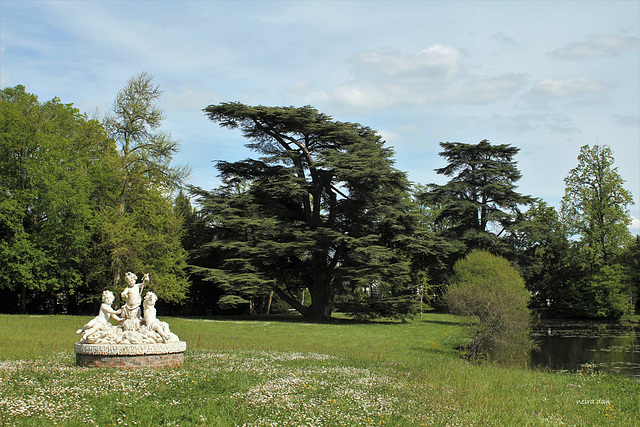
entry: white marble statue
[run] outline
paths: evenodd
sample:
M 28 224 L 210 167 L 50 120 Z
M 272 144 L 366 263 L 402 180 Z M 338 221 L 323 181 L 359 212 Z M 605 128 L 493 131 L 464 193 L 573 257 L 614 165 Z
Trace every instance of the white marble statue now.
M 172 343 L 179 342 L 179 337 L 170 331 L 168 324 L 157 319 L 155 304 L 158 298 L 153 292 L 147 292 L 144 299 L 143 307 L 141 307 L 143 290 L 149 282 L 149 273 L 145 274 L 141 283 L 136 283 L 137 277 L 134 273 L 129 272 L 124 275 L 127 286 L 120 295 L 124 300 L 119 310 L 114 310 L 111 306 L 115 298 L 111 291 L 104 291 L 103 296 L 103 303 L 99 315 L 77 332 L 83 334 L 79 344 L 94 344 L 117 345 Z M 111 317 L 120 322 L 116 327 L 108 322 Z M 142 317 L 142 308 L 144 308 L 144 321 Z
M 141 321 L 140 306 L 142 299 L 141 294 L 145 286 L 149 281 L 149 274 L 144 274 L 142 283 L 136 283 L 137 277 L 134 273 L 128 272 L 125 275 L 125 282 L 127 283 L 127 287 L 122 291 L 121 296 L 127 302 L 121 307 L 122 313 L 122 320 L 120 325 L 124 331 L 137 331 L 140 327 L 140 319 Z
M 144 323 L 147 328 L 158 333 L 166 343 L 167 342 L 174 340 L 175 334 L 171 333 L 168 323 L 157 320 L 156 313 L 155 304 L 157 300 L 157 296 L 152 292 L 147 292 L 144 298 L 143 306 L 144 310 Z
M 99 314 L 80 329 L 76 331 L 78 334 L 82 334 L 82 340 L 86 341 L 88 337 L 110 325 L 109 320 L 112 316 L 117 321 L 123 320 L 117 315 L 121 313 L 121 310 L 114 310 L 111 305 L 114 303 L 115 298 L 112 292 L 108 290 L 105 290 L 102 295 L 102 302 Z

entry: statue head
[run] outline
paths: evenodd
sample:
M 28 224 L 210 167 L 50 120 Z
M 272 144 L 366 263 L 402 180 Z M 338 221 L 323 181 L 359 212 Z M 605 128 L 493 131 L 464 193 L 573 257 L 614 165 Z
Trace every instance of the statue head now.
M 110 305 L 111 304 L 112 304 L 115 299 L 114 294 L 109 290 L 105 290 L 102 294 L 102 302 Z
M 132 287 L 135 283 L 137 279 L 137 277 L 134 273 L 130 272 L 127 272 L 125 275 L 125 281 L 129 287 Z
M 155 293 L 151 292 L 147 292 L 144 298 L 143 305 L 145 308 L 154 306 L 158 298 L 157 297 Z

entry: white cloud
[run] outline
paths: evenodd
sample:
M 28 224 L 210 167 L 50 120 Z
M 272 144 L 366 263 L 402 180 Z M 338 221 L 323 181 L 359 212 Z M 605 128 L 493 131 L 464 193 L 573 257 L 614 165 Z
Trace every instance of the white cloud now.
M 405 54 L 393 49 L 386 49 L 379 51 L 360 52 L 348 58 L 350 81 L 325 89 L 316 88 L 308 81 L 302 81 L 291 85 L 286 89 L 289 99 L 305 103 L 317 104 L 326 102 L 345 107 L 355 107 L 369 110 L 403 105 L 408 106 L 443 104 L 469 105 L 486 104 L 513 96 L 522 86 L 527 78 L 525 74 L 508 73 L 497 76 L 470 76 L 461 62 L 464 56 L 457 48 L 440 44 L 435 44 L 417 53 Z
M 381 129 L 376 132 L 381 136 L 383 140 L 391 144 L 392 145 L 394 145 L 399 141 L 403 140 L 403 136 L 399 133 L 382 129 Z
M 404 101 L 410 101 L 403 97 L 400 93 L 393 93 L 388 87 L 379 89 L 369 86 L 362 86 L 355 84 L 348 84 L 337 87 L 333 90 L 330 98 L 342 105 L 356 106 L 364 108 L 379 108 L 386 107 Z
M 603 82 L 595 79 L 579 78 L 562 79 L 554 78 L 550 78 L 541 81 L 536 84 L 532 90 L 533 93 L 545 96 L 556 97 L 578 97 L 598 92 L 603 90 L 608 86 Z
M 522 97 L 523 107 L 538 109 L 549 111 L 550 108 L 558 102 L 563 103 L 565 108 L 580 108 L 602 103 L 607 101 L 609 93 L 606 91 L 612 86 L 600 80 L 587 78 L 571 78 L 567 79 L 553 78 L 548 78 L 537 82 L 529 92 Z
M 506 111 L 504 113 L 480 116 L 462 116 L 449 122 L 451 128 L 448 132 L 478 133 L 482 133 L 486 129 L 486 136 L 497 135 L 509 139 L 527 140 L 531 138 L 536 138 L 540 135 L 579 135 L 581 132 L 572 118 L 559 111 L 513 114 Z
M 640 219 L 638 218 L 632 217 L 632 222 L 630 226 L 629 225 L 629 230 L 635 235 L 640 235 Z
M 514 115 L 493 115 L 488 121 L 497 129 L 509 135 L 517 135 L 537 130 L 543 130 L 544 132 L 556 134 L 579 134 L 580 130 L 576 127 L 571 118 L 563 114 L 557 112 L 549 113 L 543 113 L 518 114 Z
M 437 44 L 424 49 L 421 53 L 403 54 L 397 50 L 389 49 L 379 52 L 368 51 L 355 54 L 347 60 L 351 74 L 357 78 L 373 82 L 387 82 L 391 79 L 412 84 L 425 84 L 435 80 L 448 80 L 459 74 L 461 67 L 459 62 L 462 57 L 461 52 L 450 46 Z
M 569 44 L 564 47 L 554 50 L 546 55 L 554 59 L 571 60 L 577 60 L 606 57 L 613 57 L 622 55 L 626 53 L 638 53 L 640 45 L 638 37 L 631 36 L 625 37 L 620 37 L 609 35 L 592 36 L 589 40 L 574 42 Z
M 506 74 L 501 76 L 491 77 L 474 77 L 462 82 L 448 85 L 435 85 L 421 86 L 403 82 L 389 81 L 375 85 L 364 82 L 352 82 L 341 85 L 327 91 L 315 90 L 309 82 L 299 82 L 287 88 L 289 98 L 304 103 L 316 104 L 327 102 L 342 106 L 355 107 L 368 110 L 391 107 L 401 105 L 407 106 L 426 105 L 478 105 L 487 104 L 511 97 L 520 89 L 526 80 L 526 74 Z
M 325 91 L 314 89 L 313 85 L 309 80 L 296 82 L 287 86 L 284 93 L 284 98 L 289 102 L 300 105 L 324 104 L 328 101 L 329 96 Z
M 444 89 L 439 97 L 441 101 L 450 104 L 486 104 L 508 98 L 514 95 L 522 86 L 525 82 L 527 78 L 525 74 L 506 74 L 494 77 L 478 78 Z
M 221 101 L 221 97 L 217 92 L 203 89 L 195 86 L 182 86 L 184 87 L 168 88 L 164 92 L 163 102 L 166 106 L 166 108 L 185 111 L 197 111 L 203 109 L 209 105 L 217 103 Z
M 611 118 L 618 126 L 629 126 L 640 127 L 640 115 L 612 115 Z
M 498 41 L 505 45 L 516 45 L 516 41 L 511 37 L 507 35 L 503 32 L 498 32 L 489 37 L 489 40 L 493 40 Z

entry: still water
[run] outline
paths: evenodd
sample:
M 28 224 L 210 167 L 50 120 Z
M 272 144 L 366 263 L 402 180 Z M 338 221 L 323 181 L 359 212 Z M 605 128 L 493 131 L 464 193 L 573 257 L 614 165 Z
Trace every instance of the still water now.
M 634 377 L 640 380 L 640 327 L 597 322 L 563 321 L 542 321 L 540 325 L 534 329 L 532 335 L 538 346 L 538 350 L 532 352 L 532 368 L 541 367 L 553 370 L 562 370 L 575 371 L 586 369 L 619 374 Z

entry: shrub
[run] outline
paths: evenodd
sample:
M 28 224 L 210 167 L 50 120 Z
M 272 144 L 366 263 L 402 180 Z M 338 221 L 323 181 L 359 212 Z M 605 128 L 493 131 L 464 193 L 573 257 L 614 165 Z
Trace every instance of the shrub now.
M 483 355 L 490 356 L 501 362 L 518 363 L 524 361 L 531 347 L 531 341 L 529 337 L 531 315 L 528 306 L 530 296 L 520 275 L 504 258 L 493 255 L 485 251 L 475 250 L 454 265 L 454 274 L 444 296 L 445 303 L 453 314 L 465 316 L 469 319 L 473 333 L 466 357 L 471 360 L 476 359 Z

